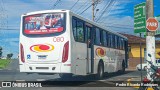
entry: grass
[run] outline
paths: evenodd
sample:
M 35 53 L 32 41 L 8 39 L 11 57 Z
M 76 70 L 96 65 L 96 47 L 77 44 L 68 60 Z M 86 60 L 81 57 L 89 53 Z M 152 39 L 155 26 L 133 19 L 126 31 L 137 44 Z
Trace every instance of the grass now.
M 12 60 L 0 59 L 0 69 L 3 69 L 7 67 L 11 61 Z

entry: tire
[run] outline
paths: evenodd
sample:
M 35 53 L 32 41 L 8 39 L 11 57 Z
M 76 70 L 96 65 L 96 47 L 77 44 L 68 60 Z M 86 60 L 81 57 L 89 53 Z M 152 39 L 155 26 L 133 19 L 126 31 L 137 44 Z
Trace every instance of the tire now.
M 59 75 L 61 79 L 68 79 L 72 78 L 72 74 L 68 73 L 70 74 L 66 73 L 60 73 Z
M 153 87 L 154 90 L 160 90 L 158 87 Z
M 122 68 L 121 73 L 125 73 L 125 62 L 123 60 L 122 64 Z
M 146 71 L 147 70 L 147 66 L 144 66 L 143 70 Z
M 102 62 L 100 62 L 98 66 L 97 77 L 97 79 L 103 79 L 104 75 L 104 66 Z

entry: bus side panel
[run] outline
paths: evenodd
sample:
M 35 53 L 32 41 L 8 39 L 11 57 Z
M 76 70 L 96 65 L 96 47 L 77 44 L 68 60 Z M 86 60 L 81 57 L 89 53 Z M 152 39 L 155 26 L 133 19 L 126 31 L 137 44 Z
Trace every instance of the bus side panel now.
M 69 43 L 69 53 L 67 62 L 61 64 L 61 65 L 60 69 L 61 73 L 72 73 L 72 69 L 71 71 L 72 67 L 73 64 L 71 63 L 72 61 L 72 57 L 71 59 L 72 54 L 71 49 L 72 51 L 72 43 L 71 39 L 71 35 L 70 31 L 71 33 L 71 28 L 70 23 L 71 25 L 70 16 L 70 12 L 67 12 L 66 19 L 67 23 L 66 21 L 66 31 Z
M 76 42 L 73 35 L 72 24 L 72 16 L 74 16 L 74 14 L 70 13 L 70 20 L 71 26 L 70 31 L 71 29 L 70 33 L 71 41 L 71 62 L 72 66 L 71 70 L 73 74 L 78 75 L 86 75 L 87 73 L 87 62 L 86 64 L 87 60 L 86 62 L 87 58 L 86 60 L 87 56 L 87 50 L 86 52 L 87 48 L 87 44 L 79 42 Z

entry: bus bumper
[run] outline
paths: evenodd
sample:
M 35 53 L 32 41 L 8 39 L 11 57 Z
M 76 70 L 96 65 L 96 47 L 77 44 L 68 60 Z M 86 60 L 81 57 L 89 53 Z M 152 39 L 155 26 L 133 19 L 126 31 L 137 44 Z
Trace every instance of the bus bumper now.
M 19 65 L 20 71 L 20 72 L 31 73 L 71 73 L 71 65 L 69 64 L 58 63 L 56 64 L 30 64 L 24 63 L 26 64 L 21 64 Z

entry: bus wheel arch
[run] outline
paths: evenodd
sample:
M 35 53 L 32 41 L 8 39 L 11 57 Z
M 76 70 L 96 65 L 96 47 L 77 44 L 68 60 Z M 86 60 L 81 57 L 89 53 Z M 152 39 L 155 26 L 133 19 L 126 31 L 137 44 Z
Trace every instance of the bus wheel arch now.
M 97 79 L 102 79 L 104 76 L 104 63 L 102 59 L 101 58 L 98 64 L 97 73 Z

